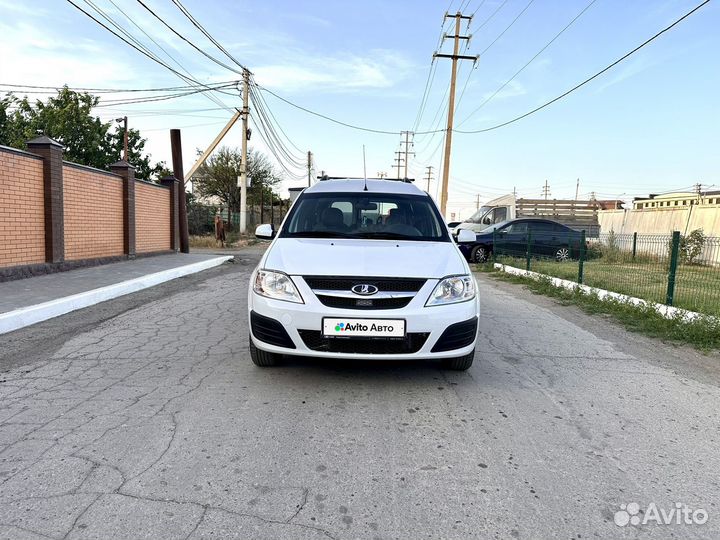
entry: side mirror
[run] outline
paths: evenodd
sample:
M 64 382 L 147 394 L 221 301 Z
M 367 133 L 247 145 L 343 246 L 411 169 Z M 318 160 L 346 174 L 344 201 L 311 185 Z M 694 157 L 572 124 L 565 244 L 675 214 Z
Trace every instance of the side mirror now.
M 457 243 L 464 243 L 475 242 L 476 238 L 476 234 L 472 230 L 466 229 L 459 229 L 457 236 Z
M 256 228 L 255 232 L 255 236 L 259 239 L 266 239 L 270 240 L 274 238 L 275 232 L 274 228 L 272 224 L 261 224 Z
M 485 217 L 482 222 L 482 223 L 486 225 L 490 225 L 491 223 L 491 218 L 489 217 Z

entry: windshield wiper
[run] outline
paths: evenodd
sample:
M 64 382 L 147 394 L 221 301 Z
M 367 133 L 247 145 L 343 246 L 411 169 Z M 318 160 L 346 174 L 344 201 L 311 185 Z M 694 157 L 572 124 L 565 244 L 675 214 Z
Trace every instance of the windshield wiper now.
M 286 237 L 301 238 L 342 238 L 353 237 L 355 236 L 346 233 L 331 231 L 298 231 L 300 232 L 288 233 Z
M 384 239 L 407 240 L 416 240 L 420 237 L 388 232 L 367 232 L 365 233 L 358 233 L 357 237 L 368 239 Z

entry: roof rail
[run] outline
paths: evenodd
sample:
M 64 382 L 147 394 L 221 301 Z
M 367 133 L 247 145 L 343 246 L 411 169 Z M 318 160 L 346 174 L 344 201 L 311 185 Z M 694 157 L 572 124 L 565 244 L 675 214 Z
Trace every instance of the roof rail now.
M 316 177 L 319 181 L 340 180 L 366 180 L 366 178 L 362 177 L 334 176 L 320 175 Z M 368 177 L 367 180 L 376 180 L 393 181 L 397 181 L 407 183 L 412 183 L 416 180 L 413 178 L 387 178 L 389 177 L 372 178 Z

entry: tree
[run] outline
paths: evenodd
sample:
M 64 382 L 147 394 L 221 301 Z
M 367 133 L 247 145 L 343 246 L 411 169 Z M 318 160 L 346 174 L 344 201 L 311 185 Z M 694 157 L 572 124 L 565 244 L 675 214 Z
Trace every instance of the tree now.
M 92 109 L 99 104 L 99 97 L 86 93 L 80 93 L 70 90 L 65 86 L 45 102 L 38 100 L 32 105 L 26 96 L 21 99 L 9 94 L 0 101 L 0 144 L 25 150 L 27 141 L 33 139 L 39 134 L 43 134 L 56 140 L 64 146 L 64 159 L 81 164 L 104 169 L 121 158 L 123 145 L 123 131 L 121 127 L 110 122 L 104 122 L 92 114 Z M 129 161 L 136 169 L 136 177 L 146 179 L 162 176 L 167 170 L 162 162 L 151 166 L 150 157 L 143 153 L 146 140 L 142 138 L 137 130 L 128 129 L 129 147 Z
M 201 196 L 206 197 L 216 197 L 231 210 L 236 212 L 240 210 L 240 197 L 241 191 L 237 184 L 237 178 L 240 174 L 241 156 L 240 149 L 223 146 L 203 164 L 193 178 L 194 185 Z M 248 178 L 251 183 L 251 187 L 247 189 L 248 205 L 260 204 L 261 199 L 267 204 L 272 200 L 273 187 L 277 185 L 281 179 L 277 174 L 269 160 L 263 153 L 249 149 L 248 154 Z

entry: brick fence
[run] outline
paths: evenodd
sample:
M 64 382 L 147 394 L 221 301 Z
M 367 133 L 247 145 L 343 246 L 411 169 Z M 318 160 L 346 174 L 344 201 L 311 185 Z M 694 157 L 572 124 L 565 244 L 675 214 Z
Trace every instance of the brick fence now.
M 176 252 L 179 246 L 178 204 L 179 182 L 171 177 L 163 179 L 160 185 L 135 179 L 134 168 L 126 162 L 120 161 L 110 166 L 110 172 L 63 161 L 61 144 L 45 136 L 27 142 L 28 152 L 0 146 L 0 281 L 126 259 L 146 254 Z

